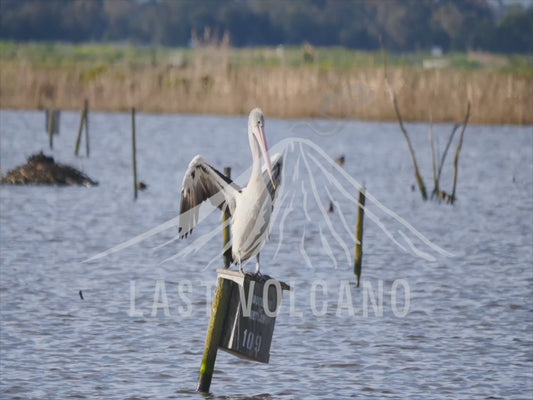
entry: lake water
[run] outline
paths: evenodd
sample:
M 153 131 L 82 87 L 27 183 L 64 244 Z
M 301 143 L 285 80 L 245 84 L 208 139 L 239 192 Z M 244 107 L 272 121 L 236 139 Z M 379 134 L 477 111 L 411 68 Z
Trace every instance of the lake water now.
M 333 158 L 345 154 L 345 172 L 358 181 L 385 207 L 404 219 L 440 250 L 425 243 L 374 202 L 368 200 L 361 288 L 355 288 L 352 261 L 346 260 L 346 247 L 352 257 L 356 209 L 330 181 L 341 174 L 306 147 L 288 154 L 285 182 L 295 195 L 280 205 L 287 218 L 273 226 L 271 239 L 262 252 L 262 271 L 291 284 L 295 291 L 285 295 L 275 328 L 269 365 L 242 360 L 220 350 L 209 398 L 239 399 L 410 398 L 533 398 L 533 127 L 468 126 L 459 162 L 457 201 L 454 206 L 423 200 L 410 186 L 415 183 L 411 160 L 404 139 L 395 123 L 277 120 L 267 118 L 266 131 L 270 147 L 291 136 L 310 140 Z M 3 398 L 205 398 L 195 392 L 219 261 L 208 265 L 220 250 L 222 239 L 217 235 L 198 252 L 165 261 L 221 224 L 218 211 L 208 216 L 189 239 L 157 248 L 176 234 L 174 228 L 93 262 L 81 262 L 177 216 L 181 180 L 191 158 L 199 152 L 217 168 L 231 166 L 234 176 L 240 175 L 251 163 L 246 130 L 246 117 L 231 117 L 137 114 L 138 176 L 149 186 L 134 203 L 132 189 L 130 119 L 128 114 L 90 113 L 90 157 L 72 155 L 80 114 L 67 112 L 61 114 L 61 133 L 54 140 L 54 151 L 49 151 L 42 112 L 0 111 L 0 164 L 4 174 L 41 149 L 63 163 L 78 167 L 101 184 L 95 187 L 0 187 L 0 388 Z M 431 155 L 426 124 L 408 124 L 427 188 L 432 189 Z M 441 188 L 451 192 L 455 141 L 444 166 Z M 441 154 L 452 125 L 434 126 Z M 329 205 L 328 191 L 335 202 L 335 212 L 326 216 L 318 202 Z M 419 257 L 407 246 L 411 240 L 416 249 L 429 257 Z M 328 216 L 341 240 L 332 239 Z M 358 194 L 344 179 L 341 184 L 352 195 Z M 386 232 L 393 236 L 405 250 L 394 243 Z

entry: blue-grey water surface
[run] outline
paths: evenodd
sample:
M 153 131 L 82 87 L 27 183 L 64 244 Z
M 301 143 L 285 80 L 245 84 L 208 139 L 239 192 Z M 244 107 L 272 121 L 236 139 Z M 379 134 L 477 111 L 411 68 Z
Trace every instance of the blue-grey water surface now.
M 353 267 L 340 256 L 337 269 L 320 250 L 321 209 L 309 206 L 310 222 L 298 203 L 286 219 L 280 255 L 272 261 L 279 237 L 276 228 L 262 255 L 262 271 L 292 284 L 294 291 L 284 297 L 273 340 L 269 365 L 246 361 L 219 351 L 211 390 L 213 398 L 301 399 L 382 398 L 533 398 L 533 136 L 532 127 L 468 126 L 460 158 L 456 205 L 423 202 L 416 189 L 411 159 L 397 123 L 276 120 L 267 117 L 266 130 L 269 146 L 294 135 L 312 140 L 332 157 L 346 156 L 344 168 L 380 201 L 453 256 L 437 255 L 434 263 L 397 248 L 374 222 L 366 219 L 362 286 L 354 287 Z M 137 114 L 138 175 L 149 187 L 133 202 L 129 114 L 90 113 L 90 158 L 86 158 L 83 140 L 79 158 L 72 155 L 80 114 L 66 111 L 61 114 L 61 133 L 54 138 L 54 151 L 49 151 L 42 112 L 0 111 L 0 162 L 3 175 L 41 149 L 61 162 L 80 168 L 99 183 L 98 187 L 0 186 L 0 393 L 2 398 L 204 398 L 195 391 L 218 264 L 205 267 L 220 249 L 222 238 L 210 241 L 200 252 L 167 262 L 161 262 L 189 244 L 184 240 L 153 250 L 177 233 L 171 230 L 89 264 L 82 261 L 178 215 L 180 182 L 191 158 L 199 152 L 216 167 L 231 166 L 236 176 L 251 165 L 245 116 L 231 117 Z M 427 187 L 432 190 L 431 155 L 426 124 L 408 124 Z M 383 286 L 383 315 L 376 315 L 371 304 L 364 308 L 363 283 L 376 297 Z M 443 172 L 442 187 L 451 192 L 455 141 Z M 221 222 L 216 212 L 193 233 L 192 241 Z M 452 125 L 435 125 L 441 154 Z M 349 226 L 355 227 L 356 210 L 341 202 Z M 304 235 L 311 266 L 305 261 L 299 248 Z M 317 173 L 318 190 L 326 203 L 323 189 L 328 180 Z M 405 309 L 405 290 L 410 292 L 407 315 L 400 315 Z M 312 130 L 335 131 L 335 135 L 316 135 Z M 169 316 L 164 311 L 162 293 L 167 295 Z M 395 234 L 397 229 L 389 219 L 383 221 Z M 393 309 L 392 293 L 402 300 Z

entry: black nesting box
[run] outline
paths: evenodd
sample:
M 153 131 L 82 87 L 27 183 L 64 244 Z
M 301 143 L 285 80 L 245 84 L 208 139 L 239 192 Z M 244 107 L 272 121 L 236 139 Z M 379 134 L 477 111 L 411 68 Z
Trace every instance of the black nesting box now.
M 219 277 L 230 281 L 231 291 L 227 312 L 219 345 L 220 348 L 239 357 L 265 363 L 269 363 L 270 350 L 276 317 L 282 298 L 282 291 L 290 289 L 288 285 L 265 275 L 258 277 L 251 274 L 243 274 L 238 271 L 226 270 L 219 270 Z

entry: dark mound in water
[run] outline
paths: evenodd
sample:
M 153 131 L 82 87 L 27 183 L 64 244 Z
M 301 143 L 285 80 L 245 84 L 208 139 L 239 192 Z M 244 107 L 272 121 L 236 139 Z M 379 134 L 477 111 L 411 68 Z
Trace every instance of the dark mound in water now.
M 69 166 L 57 163 L 54 161 L 53 157 L 48 157 L 41 152 L 29 157 L 26 164 L 9 171 L 7 175 L 1 179 L 1 184 L 12 184 L 16 185 L 35 184 L 60 185 L 78 185 L 91 186 L 99 184 L 83 173 Z

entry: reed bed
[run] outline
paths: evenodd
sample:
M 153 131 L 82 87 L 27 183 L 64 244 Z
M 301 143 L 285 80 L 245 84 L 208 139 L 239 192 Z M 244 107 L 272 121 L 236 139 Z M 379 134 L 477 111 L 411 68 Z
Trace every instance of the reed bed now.
M 174 113 L 245 114 L 254 106 L 261 106 L 267 115 L 274 117 L 358 118 L 372 120 L 396 120 L 385 83 L 383 68 L 371 62 L 357 64 L 353 66 L 323 62 L 297 63 L 287 59 L 280 63 L 274 48 L 270 58 L 250 50 L 247 58 L 238 52 L 203 49 L 177 57 L 160 60 L 152 55 L 151 60 L 84 61 L 53 63 L 40 62 L 22 57 L 0 57 L 0 107 L 20 109 L 80 109 L 87 98 L 93 110 L 124 111 L 133 107 L 142 112 Z M 527 72 L 503 72 L 491 69 L 471 69 L 453 68 L 427 69 L 414 65 L 390 65 L 389 78 L 396 91 L 402 114 L 407 121 L 427 121 L 430 111 L 434 121 L 459 121 L 463 116 L 467 101 L 471 101 L 472 109 L 471 122 L 494 124 L 533 124 L 533 76 Z

